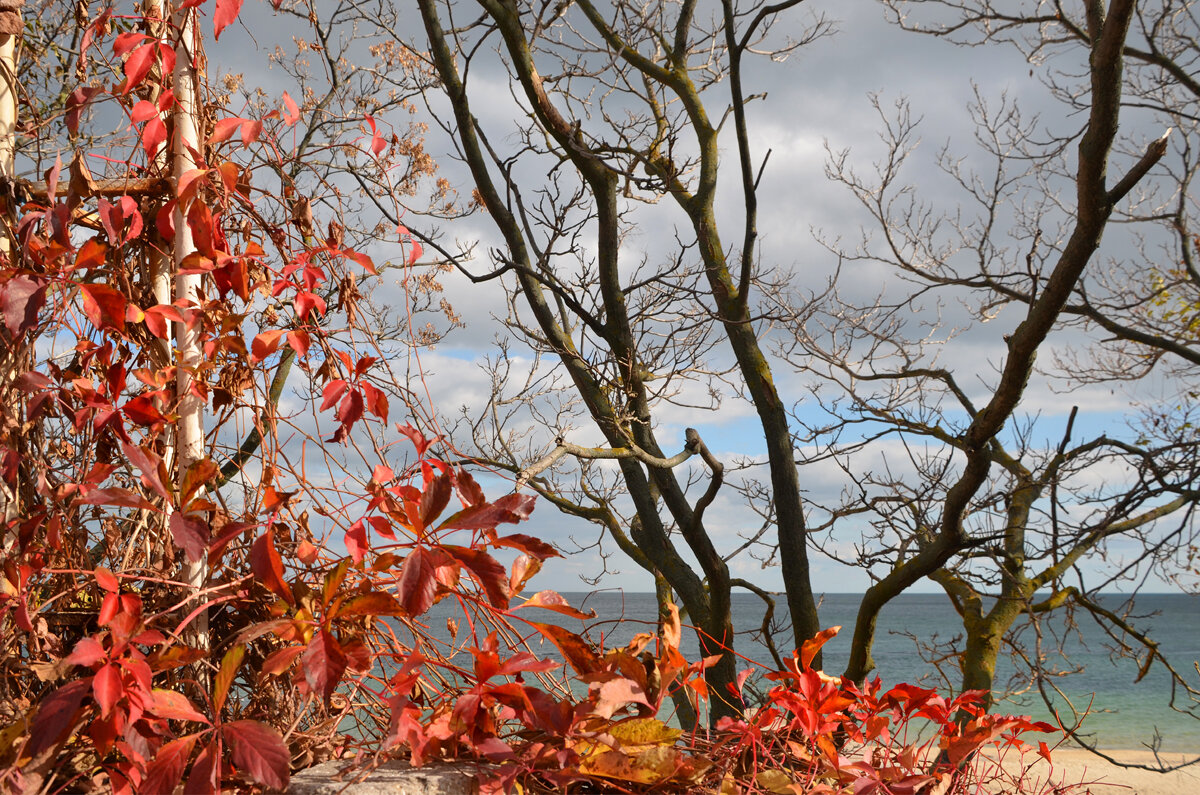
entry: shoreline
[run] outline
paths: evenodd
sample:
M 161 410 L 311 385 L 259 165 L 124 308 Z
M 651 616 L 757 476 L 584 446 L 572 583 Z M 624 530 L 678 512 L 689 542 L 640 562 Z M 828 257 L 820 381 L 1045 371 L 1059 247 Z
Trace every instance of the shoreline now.
M 1023 758 L 1015 757 L 1005 761 L 1004 768 L 1011 773 L 1024 767 L 1026 780 L 1032 786 L 1029 791 L 1038 792 L 1037 786 L 1047 782 L 1063 785 L 1084 784 L 1078 791 L 1101 795 L 1187 795 L 1200 792 L 1200 761 L 1180 770 L 1164 773 L 1138 768 L 1124 768 L 1081 748 L 1065 745 L 1051 752 L 1051 765 L 1034 752 L 1027 752 Z M 1179 752 L 1161 752 L 1156 755 L 1147 749 L 1098 749 L 1103 753 L 1121 763 L 1155 767 L 1161 764 L 1169 766 L 1200 758 L 1200 748 L 1191 754 Z

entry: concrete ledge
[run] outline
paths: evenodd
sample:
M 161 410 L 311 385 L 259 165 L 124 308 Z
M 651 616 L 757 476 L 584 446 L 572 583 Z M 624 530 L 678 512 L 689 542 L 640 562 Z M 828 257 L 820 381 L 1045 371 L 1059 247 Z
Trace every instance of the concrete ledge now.
M 349 795 L 477 795 L 478 787 L 475 775 L 479 767 L 468 763 L 457 763 L 418 768 L 413 768 L 404 762 L 390 762 L 365 775 L 355 771 L 350 760 L 339 760 L 324 763 L 303 771 L 292 777 L 288 795 L 335 795 L 340 792 Z M 342 769 L 349 769 L 345 775 L 339 774 Z

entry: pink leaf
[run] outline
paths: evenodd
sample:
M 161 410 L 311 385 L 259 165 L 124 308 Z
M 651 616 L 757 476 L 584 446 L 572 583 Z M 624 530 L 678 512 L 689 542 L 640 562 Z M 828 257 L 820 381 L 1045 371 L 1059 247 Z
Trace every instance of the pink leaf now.
M 536 593 L 523 603 L 518 605 L 514 609 L 530 607 L 538 607 L 581 619 L 590 619 L 596 616 L 595 611 L 581 611 L 571 606 L 564 597 L 555 591 L 546 590 Z
M 240 131 L 241 138 L 243 145 L 248 146 L 256 141 L 261 133 L 263 126 L 262 120 L 248 120 L 242 124 Z
M 206 555 L 211 535 L 209 526 L 205 521 L 197 516 L 188 516 L 180 511 L 176 511 L 171 514 L 169 525 L 173 540 L 176 546 L 185 552 L 187 559 L 192 562 L 202 561 Z
M 75 646 L 71 654 L 65 660 L 68 664 L 84 666 L 88 667 L 106 658 L 107 654 L 100 642 L 91 637 L 83 637 Z
M 216 0 L 213 14 L 214 34 L 214 39 L 218 40 L 222 32 L 237 19 L 244 0 Z
M 158 688 L 152 690 L 153 698 L 152 713 L 157 716 L 168 719 L 190 721 L 211 724 L 207 717 L 195 709 L 195 708 L 186 696 L 179 692 Z
M 233 135 L 234 131 L 239 130 L 247 120 L 237 117 L 228 117 L 216 121 L 213 128 L 213 132 L 209 139 L 209 143 L 219 143 L 227 140 Z M 182 184 L 180 189 L 182 193 Z
M 296 103 L 286 90 L 283 94 L 283 100 L 285 109 L 283 118 L 288 126 L 292 126 L 299 122 L 301 117 L 300 111 Z
M 12 336 L 17 336 L 37 325 L 39 312 L 45 300 L 47 285 L 43 280 L 19 274 L 4 284 L 0 293 L 0 310 L 3 314 L 5 325 Z

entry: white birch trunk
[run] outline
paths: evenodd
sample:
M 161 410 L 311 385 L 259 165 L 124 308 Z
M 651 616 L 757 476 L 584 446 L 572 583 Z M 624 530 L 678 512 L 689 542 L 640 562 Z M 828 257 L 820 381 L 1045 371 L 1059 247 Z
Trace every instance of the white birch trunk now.
M 201 67 L 201 53 L 194 8 L 173 13 L 172 28 L 179 41 L 172 83 L 176 101 L 172 147 L 172 172 L 176 185 L 185 173 L 197 167 L 195 153 L 201 150 L 199 114 Z M 204 456 L 203 401 L 191 392 L 193 369 L 203 361 L 198 328 L 188 329 L 185 324 L 175 323 L 175 339 L 177 354 L 176 388 L 179 401 L 175 437 L 175 467 L 179 484 L 190 466 Z M 176 207 L 174 218 L 175 297 L 197 305 L 201 276 L 179 274 L 182 261 L 196 249 L 191 231 L 186 222 L 185 208 Z M 202 560 L 197 562 L 185 561 L 182 574 L 185 585 L 197 592 L 207 585 L 207 564 Z M 208 648 L 208 613 L 201 613 L 194 621 L 186 637 L 193 646 Z
M 12 33 L 0 33 L 0 178 L 6 181 L 14 178 L 17 111 L 17 79 L 15 56 L 17 34 Z M 19 496 L 0 482 L 0 518 L 5 525 L 19 515 Z M 6 21 L 12 26 L 20 23 L 20 2 L 7 4 L 0 12 L 11 17 Z M 7 234 L 0 234 L 0 252 L 6 259 L 11 256 L 10 242 Z M 7 351 L 6 358 L 15 363 L 20 356 L 16 351 Z M 18 367 L 5 368 L 15 377 Z

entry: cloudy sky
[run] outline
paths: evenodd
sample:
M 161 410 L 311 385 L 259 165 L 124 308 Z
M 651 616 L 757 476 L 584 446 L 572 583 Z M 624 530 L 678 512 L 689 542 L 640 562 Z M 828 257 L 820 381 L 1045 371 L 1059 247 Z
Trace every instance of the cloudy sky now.
M 837 32 L 805 46 L 780 63 L 756 60 L 747 76 L 747 92 L 767 94 L 748 108 L 751 136 L 758 156 L 772 152 L 761 182 L 759 225 L 765 262 L 799 275 L 806 289 L 819 290 L 837 262 L 827 245 L 854 247 L 871 224 L 850 192 L 825 176 L 830 151 L 850 150 L 849 161 L 863 174 L 886 152 L 879 138 L 882 120 L 870 97 L 887 113 L 902 99 L 920 120 L 920 143 L 906 167 L 905 180 L 919 185 L 921 198 L 946 210 L 962 200 L 955 185 L 937 170 L 937 153 L 945 145 L 965 159 L 978 158 L 970 105 L 981 97 L 994 107 L 1005 99 L 1018 102 L 1026 115 L 1042 114 L 1044 129 L 1057 134 L 1076 129 L 1080 121 L 1057 107 L 1022 55 L 1010 46 L 958 47 L 947 42 L 902 31 L 886 20 L 882 6 L 873 0 L 811 1 L 802 7 L 833 19 Z M 494 339 L 506 310 L 503 294 L 493 283 L 480 288 L 452 275 L 446 279 L 447 296 L 467 323 L 434 349 L 421 351 L 420 362 L 434 404 L 449 415 L 460 405 L 473 412 L 486 404 L 491 381 L 481 361 L 494 351 Z M 1120 426 L 1133 403 L 1153 399 L 1142 387 L 1087 387 L 1064 397 L 1053 378 L 1035 377 L 1024 411 L 1039 417 L 1035 440 L 1052 446 L 1063 431 L 1071 405 L 1080 405 L 1083 432 Z M 661 414 L 659 432 L 665 446 L 681 446 L 684 427 L 696 426 L 719 459 L 728 462 L 763 452 L 751 408 L 731 401 L 718 413 L 678 408 Z M 1005 352 L 1001 338 L 1020 321 L 1016 312 L 1003 312 L 986 326 L 972 327 L 939 355 L 942 365 L 977 376 L 980 389 Z M 473 95 L 474 111 L 500 145 L 513 145 L 519 112 L 499 72 L 485 76 Z M 760 522 L 726 488 L 707 518 L 719 543 L 730 549 Z M 572 538 L 585 545 L 595 538 L 594 528 L 542 504 L 524 530 L 571 549 Z M 564 590 L 585 589 L 578 575 L 595 575 L 600 567 L 595 553 L 585 552 L 548 566 L 534 584 Z M 866 574 L 814 554 L 813 585 L 818 592 L 860 591 L 869 583 Z M 652 212 L 628 242 L 630 259 L 659 256 L 670 249 L 669 220 L 656 220 Z M 813 499 L 831 501 L 846 484 L 846 474 L 830 464 L 805 467 L 800 478 Z M 209 54 L 215 66 L 244 70 L 253 58 L 244 35 L 229 33 Z M 846 288 L 861 295 L 891 290 L 885 268 L 867 263 L 851 263 Z M 482 253 L 498 239 L 486 216 L 458 220 L 443 231 L 450 238 L 478 242 Z M 471 190 L 462 168 L 450 157 L 451 147 L 433 131 L 427 143 L 445 175 L 465 194 Z M 604 585 L 646 591 L 649 578 L 617 555 L 606 564 L 614 571 Z M 778 570 L 744 558 L 731 564 L 735 573 L 768 587 L 782 587 Z M 804 378 L 777 370 L 782 392 L 795 400 L 804 396 Z M 269 46 L 258 20 L 269 12 L 247 7 L 260 54 Z M 942 307 L 946 322 L 968 324 L 968 316 L 961 306 Z M 741 202 L 735 181 L 722 184 L 725 206 Z M 856 538 L 851 531 L 835 539 L 834 548 L 847 553 Z M 496 477 L 484 479 L 490 493 L 510 488 Z M 414 6 L 401 17 L 411 19 L 414 42 L 420 39 Z M 1061 335 L 1050 342 L 1064 350 L 1080 340 Z M 514 346 L 514 365 L 528 367 L 530 359 Z M 487 270 L 487 261 L 471 263 L 476 270 Z M 595 441 L 584 430 L 577 441 Z M 931 583 L 918 586 L 922 590 L 939 590 Z M 1115 233 L 1109 245 L 1123 246 Z

